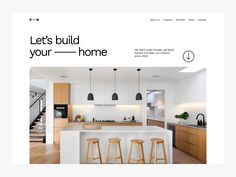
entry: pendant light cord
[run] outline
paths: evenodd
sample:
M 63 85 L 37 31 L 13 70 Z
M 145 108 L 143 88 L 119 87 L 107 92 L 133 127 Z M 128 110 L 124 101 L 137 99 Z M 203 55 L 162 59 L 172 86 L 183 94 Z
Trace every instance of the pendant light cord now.
M 116 93 L 116 69 L 114 69 L 114 93 Z
M 90 73 L 90 94 L 91 92 L 91 76 L 92 68 L 89 69 Z
M 138 92 L 140 92 L 140 71 L 138 71 Z
M 91 70 L 90 72 L 90 94 L 91 92 Z
M 142 69 L 139 68 L 137 69 L 138 73 L 138 92 L 140 92 L 140 70 Z

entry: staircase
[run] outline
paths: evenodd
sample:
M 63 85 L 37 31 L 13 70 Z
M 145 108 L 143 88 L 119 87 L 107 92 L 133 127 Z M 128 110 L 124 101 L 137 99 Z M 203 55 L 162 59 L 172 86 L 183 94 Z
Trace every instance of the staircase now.
M 46 108 L 44 108 L 36 118 L 30 125 L 30 142 L 41 142 L 45 143 L 46 141 Z

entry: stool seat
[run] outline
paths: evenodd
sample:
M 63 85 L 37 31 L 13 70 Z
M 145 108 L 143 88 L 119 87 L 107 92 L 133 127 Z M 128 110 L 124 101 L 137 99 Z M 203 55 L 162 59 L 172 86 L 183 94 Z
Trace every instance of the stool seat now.
M 121 139 L 119 138 L 110 138 L 107 140 L 111 143 L 117 143 L 121 141 Z
M 99 141 L 99 139 L 97 138 L 89 138 L 88 137 L 87 142 L 94 143 L 100 142 Z
M 136 144 L 143 144 L 145 142 L 143 140 L 137 139 L 133 139 L 132 138 L 131 143 Z
M 163 143 L 165 141 L 163 139 L 157 138 L 151 138 L 151 141 L 158 144 L 159 143 Z

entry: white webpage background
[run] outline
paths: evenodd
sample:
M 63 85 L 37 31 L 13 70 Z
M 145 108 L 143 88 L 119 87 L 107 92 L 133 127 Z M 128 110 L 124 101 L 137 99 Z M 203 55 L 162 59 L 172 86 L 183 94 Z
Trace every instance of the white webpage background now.
M 87 66 L 97 67 L 101 66 L 106 67 L 136 66 L 143 67 L 150 66 L 154 67 L 169 66 L 198 66 L 207 68 L 207 114 L 208 118 L 207 137 L 207 160 L 208 164 L 217 164 L 224 163 L 224 143 L 219 143 L 219 139 L 224 140 L 224 95 L 219 93 L 224 93 L 224 57 L 224 16 L 221 14 L 191 14 L 185 13 L 173 14 L 169 13 L 165 14 L 137 14 L 118 14 L 87 14 L 14 14 L 12 17 L 12 127 L 12 162 L 18 164 L 29 164 L 29 144 L 28 140 L 29 136 L 28 132 L 29 122 L 28 96 L 29 84 L 29 71 L 31 67 L 56 67 L 61 66 L 65 67 L 80 66 L 89 67 Z M 41 37 L 46 35 L 54 37 L 56 34 L 65 37 L 69 35 L 80 35 L 81 44 L 79 45 L 82 48 L 104 48 L 108 50 L 108 57 L 80 57 L 77 55 L 58 55 L 54 54 L 49 57 L 37 57 L 29 60 L 29 49 L 33 48 L 30 44 L 30 36 Z M 174 53 L 171 55 L 137 59 L 133 57 L 134 48 L 171 48 L 175 49 Z M 150 22 L 149 18 L 186 18 L 184 19 L 193 18 L 195 19 L 202 18 L 208 19 L 206 22 Z M 185 50 L 191 50 L 195 52 L 196 58 L 192 63 L 183 62 L 182 55 Z M 48 48 L 59 49 L 77 49 L 78 46 L 70 46 L 64 48 L 52 45 Z M 39 23 L 29 23 L 28 19 L 33 16 L 41 18 Z

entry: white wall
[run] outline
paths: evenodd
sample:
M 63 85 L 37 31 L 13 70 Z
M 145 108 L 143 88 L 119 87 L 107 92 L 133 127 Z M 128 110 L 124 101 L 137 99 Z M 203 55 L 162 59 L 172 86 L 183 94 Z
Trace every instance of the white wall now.
M 193 102 L 205 102 L 206 100 L 206 71 L 204 70 L 186 78 L 179 81 L 175 83 L 175 103 L 177 104 Z
M 47 85 L 47 81 L 43 79 L 31 79 L 30 81 L 30 85 L 31 85 L 44 89 L 46 89 Z
M 175 103 L 176 105 L 175 110 L 175 114 L 179 114 L 186 111 L 190 114 L 189 118 L 184 122 L 191 124 L 196 124 L 197 120 L 196 121 L 196 117 L 198 113 L 202 113 L 206 116 L 206 70 L 204 70 L 199 72 L 177 82 L 176 82 L 174 86 L 175 90 Z M 169 121 L 176 122 L 179 120 L 174 118 L 175 119 L 173 119 Z
M 52 144 L 53 142 L 53 127 L 54 111 L 53 94 L 53 82 L 48 81 L 46 84 L 46 143 L 48 144 Z

